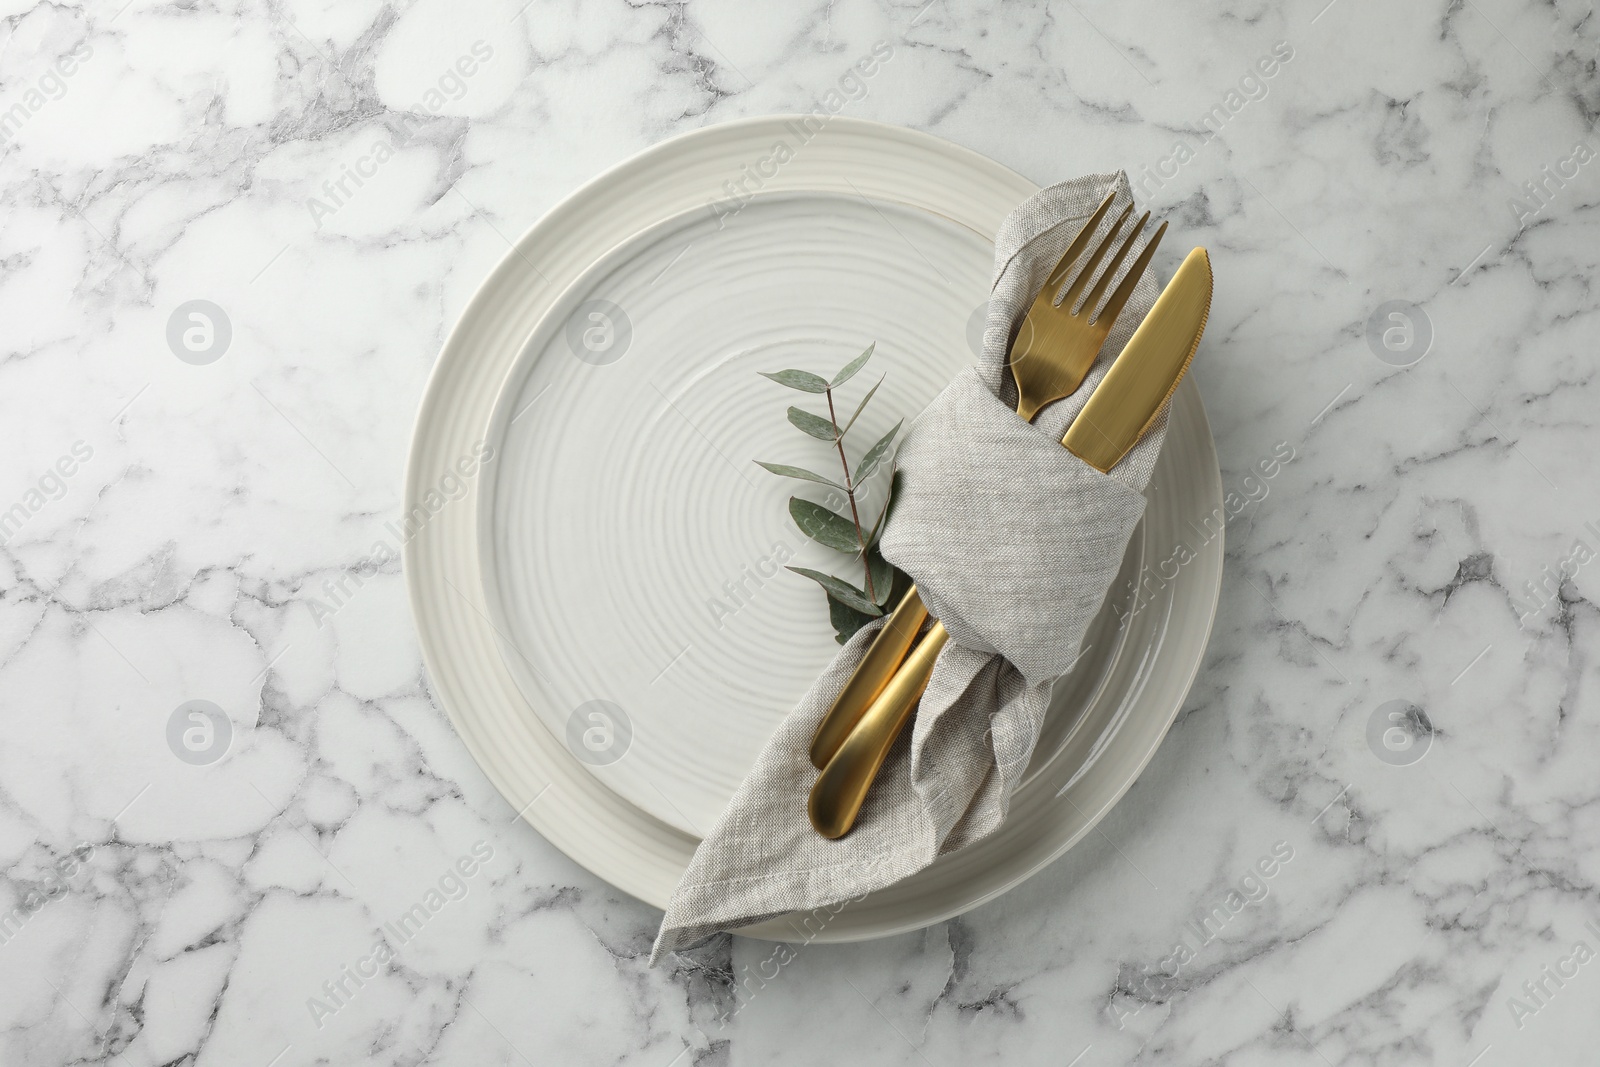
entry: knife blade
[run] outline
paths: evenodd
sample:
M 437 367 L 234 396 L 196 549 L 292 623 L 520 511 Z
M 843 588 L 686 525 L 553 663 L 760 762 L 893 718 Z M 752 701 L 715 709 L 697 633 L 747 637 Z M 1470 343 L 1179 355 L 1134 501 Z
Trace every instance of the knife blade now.
M 1169 401 L 1193 359 L 1208 319 L 1213 283 L 1207 250 L 1197 247 L 1190 252 L 1062 438 L 1062 445 L 1103 473 L 1110 471 L 1147 433 Z M 815 829 L 832 840 L 851 830 L 873 781 L 924 692 L 948 633 L 937 620 L 857 723 L 819 775 L 808 799 L 808 815 Z
M 1062 445 L 1101 472 L 1109 472 L 1148 431 L 1179 384 L 1195 354 L 1208 318 L 1213 285 L 1208 255 L 1203 247 L 1192 249 L 1062 438 Z

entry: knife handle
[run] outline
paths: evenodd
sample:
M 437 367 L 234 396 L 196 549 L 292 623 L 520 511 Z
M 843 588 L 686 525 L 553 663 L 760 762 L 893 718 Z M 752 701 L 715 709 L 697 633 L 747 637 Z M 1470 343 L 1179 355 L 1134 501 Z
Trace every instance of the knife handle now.
M 921 699 L 949 633 L 936 621 L 865 713 L 820 774 L 809 796 L 808 815 L 816 831 L 830 839 L 840 838 L 852 828 L 869 789 L 895 741 Z
M 866 654 L 817 727 L 810 746 L 810 760 L 819 771 L 828 765 L 867 710 L 884 690 L 906 657 L 928 613 L 914 584 L 907 592 L 867 650 Z

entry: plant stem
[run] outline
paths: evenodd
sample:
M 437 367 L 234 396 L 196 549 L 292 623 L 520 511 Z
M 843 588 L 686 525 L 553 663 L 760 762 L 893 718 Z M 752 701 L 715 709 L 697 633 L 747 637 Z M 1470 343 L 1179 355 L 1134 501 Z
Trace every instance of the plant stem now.
M 864 585 L 868 600 L 873 603 L 877 603 L 871 575 L 871 565 L 868 556 L 868 546 L 861 527 L 852 476 L 843 446 L 843 435 L 837 421 L 831 386 L 826 391 L 830 417 L 834 430 L 836 445 L 844 472 L 846 490 L 856 534 L 860 548 L 865 580 Z

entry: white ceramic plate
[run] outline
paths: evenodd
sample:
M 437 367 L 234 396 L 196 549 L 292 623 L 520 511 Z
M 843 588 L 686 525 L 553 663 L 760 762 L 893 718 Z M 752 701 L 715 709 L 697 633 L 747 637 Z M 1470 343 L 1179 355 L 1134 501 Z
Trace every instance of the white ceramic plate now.
M 972 356 L 967 328 L 984 297 L 993 260 L 987 236 L 1034 186 L 996 163 L 921 133 L 838 117 L 807 138 L 795 119 L 766 118 L 709 128 L 657 146 L 591 182 L 541 220 L 491 274 L 445 345 L 419 414 L 406 486 L 408 513 L 462 457 L 493 448 L 467 499 L 437 508 L 406 548 L 406 571 L 425 656 L 439 698 L 486 773 L 533 825 L 578 862 L 637 897 L 662 907 L 696 844 L 775 725 L 834 649 L 816 589 L 777 568 L 779 554 L 826 559 L 788 526 L 782 503 L 795 487 L 753 467 L 754 458 L 827 466 L 781 414 L 797 398 L 755 374 L 785 366 L 829 369 L 876 339 L 887 382 L 867 414 L 865 439 L 919 408 Z M 837 915 L 820 937 L 848 941 L 927 925 L 1002 893 L 1072 845 L 1137 778 L 1177 711 L 1201 658 L 1220 588 L 1221 538 L 1200 545 L 1193 526 L 1222 504 L 1216 458 L 1196 389 L 1187 382 L 1176 396 L 1171 431 L 1123 577 L 1168 558 L 1182 538 L 1198 553 L 1120 632 L 1108 609 L 1090 640 L 1093 651 L 1058 695 L 1034 764 L 999 834 Z M 758 174 L 759 193 L 732 211 L 723 182 Z M 794 936 L 778 922 L 746 933 Z

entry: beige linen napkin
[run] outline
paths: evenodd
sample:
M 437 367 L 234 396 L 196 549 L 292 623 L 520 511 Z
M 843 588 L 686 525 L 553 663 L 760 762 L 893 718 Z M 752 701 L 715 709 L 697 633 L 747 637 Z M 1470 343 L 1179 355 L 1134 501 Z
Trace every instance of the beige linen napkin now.
M 898 454 L 904 484 L 881 545 L 884 556 L 915 579 L 928 608 L 951 632 L 907 737 L 895 745 L 851 833 L 838 840 L 823 839 L 807 822 L 806 800 L 817 773 L 807 758 L 811 734 L 883 623 L 876 621 L 851 639 L 779 728 L 694 856 L 670 902 L 651 958 L 695 944 L 718 930 L 733 929 L 786 913 L 830 908 L 909 877 L 946 853 L 978 841 L 999 827 L 1037 740 L 1054 679 L 1070 670 L 1145 507 L 1143 494 L 1165 436 L 1166 415 L 1109 475 L 1096 471 L 1060 446 L 1060 438 L 1155 300 L 1159 290 L 1150 273 L 1140 280 L 1087 379 L 1072 398 L 1047 407 L 1031 426 L 1014 414 L 1015 388 L 1005 355 L 1034 295 L 1086 219 L 1115 184 L 1119 207 L 1131 199 L 1126 175 L 1088 175 L 1038 191 L 1008 216 L 996 238 L 996 272 L 980 364 L 958 376 L 912 424 Z

